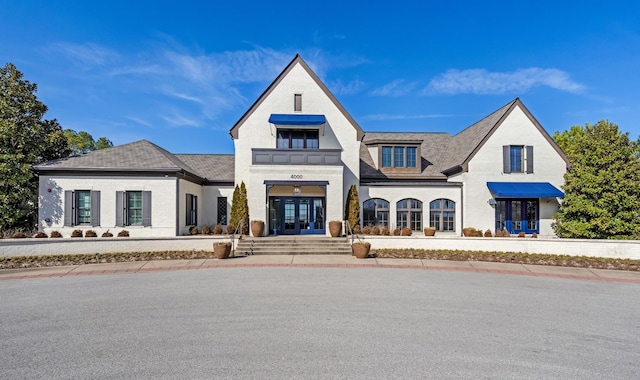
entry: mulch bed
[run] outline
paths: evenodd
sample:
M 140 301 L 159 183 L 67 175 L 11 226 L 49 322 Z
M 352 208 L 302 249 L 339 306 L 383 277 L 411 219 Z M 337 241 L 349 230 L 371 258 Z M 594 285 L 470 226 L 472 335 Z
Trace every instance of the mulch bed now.
M 532 254 L 512 252 L 495 252 L 452 250 L 393 249 L 371 249 L 371 256 L 382 258 L 403 258 L 460 261 L 478 261 L 527 264 L 570 267 L 635 271 L 640 271 L 640 260 L 605 258 L 578 256 L 542 254 Z M 215 257 L 212 251 L 192 251 L 175 251 L 124 253 L 61 255 L 30 256 L 0 257 L 0 269 L 31 268 L 88 264 L 161 260 L 211 259 Z

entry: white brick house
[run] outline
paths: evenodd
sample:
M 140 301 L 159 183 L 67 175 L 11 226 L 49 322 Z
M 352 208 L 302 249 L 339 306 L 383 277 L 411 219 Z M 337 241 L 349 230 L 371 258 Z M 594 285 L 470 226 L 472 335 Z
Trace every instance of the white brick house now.
M 510 231 L 553 235 L 552 218 L 557 210 L 568 162 L 565 156 L 520 100 L 516 99 L 454 136 L 444 133 L 366 133 L 301 58 L 297 55 L 284 70 L 230 130 L 235 148 L 235 155 L 175 155 L 145 140 L 36 166 L 40 178 L 39 226 L 43 231 L 58 230 L 67 236 L 74 229 L 113 230 L 128 229 L 133 236 L 172 236 L 186 234 L 190 225 L 227 224 L 234 185 L 244 182 L 247 188 L 251 220 L 265 220 L 268 234 L 327 234 L 327 221 L 343 219 L 345 201 L 350 185 L 358 185 L 362 224 L 386 225 L 391 228 L 409 227 L 417 231 L 432 225 L 442 233 L 460 235 L 464 227 L 495 230 L 505 228 Z

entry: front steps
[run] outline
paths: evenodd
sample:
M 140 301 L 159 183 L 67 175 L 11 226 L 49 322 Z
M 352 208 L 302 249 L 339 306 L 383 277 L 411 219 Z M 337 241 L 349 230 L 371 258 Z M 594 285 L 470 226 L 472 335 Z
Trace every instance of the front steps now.
M 352 251 L 348 239 L 344 237 L 333 238 L 325 236 L 295 235 L 291 236 L 261 237 L 257 238 L 246 236 L 239 239 L 234 254 L 238 256 L 249 255 L 305 255 L 310 254 L 325 255 L 332 254 L 351 255 Z

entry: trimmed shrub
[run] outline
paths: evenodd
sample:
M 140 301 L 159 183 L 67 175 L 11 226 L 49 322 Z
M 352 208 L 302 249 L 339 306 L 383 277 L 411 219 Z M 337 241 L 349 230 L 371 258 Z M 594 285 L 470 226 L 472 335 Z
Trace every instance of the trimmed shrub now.
M 122 230 L 116 235 L 119 237 L 130 237 L 129 233 L 130 232 L 126 230 Z
M 226 229 L 226 233 L 230 235 L 231 234 L 233 234 L 235 230 L 235 226 L 232 224 L 228 224 Z
M 48 238 L 48 235 L 44 232 L 40 231 L 33 237 L 38 238 Z
M 373 235 L 380 235 L 380 228 L 378 226 L 374 226 L 373 228 L 372 226 L 371 233 Z
M 93 237 L 97 237 L 97 233 L 95 231 L 91 230 L 87 230 L 85 233 L 85 238 Z
M 113 237 L 113 234 L 108 230 L 102 234 L 101 237 Z
M 189 234 L 192 235 L 196 235 L 200 232 L 199 231 L 197 226 L 191 226 L 193 227 L 189 227 Z
M 401 230 L 399 228 L 395 228 L 393 232 L 393 235 L 396 236 L 400 236 L 401 234 Z
M 519 238 L 523 238 L 525 237 L 525 233 L 523 232 L 519 232 L 518 235 Z
M 59 232 L 54 230 L 54 231 L 51 232 L 50 237 L 51 238 L 62 238 L 62 234 Z
M 223 229 L 222 225 L 218 224 L 213 228 L 213 233 L 214 235 L 218 235 L 222 234 L 223 230 Z
M 366 235 L 370 235 L 371 233 L 371 228 L 370 226 L 366 226 L 362 228 L 362 233 Z
M 211 233 L 211 229 L 209 225 L 205 224 L 202 228 L 201 233 L 205 235 L 207 235 Z
M 71 233 L 71 237 L 74 238 L 83 237 L 83 231 L 78 229 L 76 230 L 75 230 Z
M 380 234 L 384 236 L 388 236 L 390 235 L 390 231 L 388 227 L 384 226 L 383 228 L 382 226 L 380 233 L 382 233 Z
M 17 239 L 22 238 L 26 238 L 28 237 L 26 233 L 19 231 L 21 232 L 16 232 L 10 236 L 12 237 L 10 238 Z
M 412 230 L 408 227 L 404 227 L 401 231 L 401 236 L 411 236 L 412 234 Z
M 484 237 L 493 237 L 493 236 L 492 232 L 488 229 L 484 232 Z
M 471 232 L 471 236 L 474 237 L 483 237 L 483 232 L 480 230 L 475 230 Z
M 353 233 L 356 234 L 360 234 L 362 229 L 361 228 L 359 224 L 358 224 L 353 227 Z
M 537 233 L 534 232 L 531 236 L 531 238 L 537 238 L 538 237 Z

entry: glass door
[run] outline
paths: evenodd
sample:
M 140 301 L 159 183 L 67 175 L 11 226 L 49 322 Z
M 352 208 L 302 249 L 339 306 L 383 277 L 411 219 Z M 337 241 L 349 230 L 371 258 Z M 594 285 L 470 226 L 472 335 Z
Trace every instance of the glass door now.
M 531 233 L 539 233 L 539 201 L 536 199 L 502 199 L 496 201 L 495 216 L 495 226 L 496 230 L 506 229 L 510 234 L 516 234 L 520 232 Z
M 296 217 L 296 203 L 294 199 L 286 199 L 284 202 L 284 229 L 283 233 L 288 234 L 294 234 L 298 232 Z
M 325 215 L 324 198 L 310 197 L 301 198 L 295 197 L 271 197 L 269 200 L 270 232 L 275 235 L 282 234 L 325 234 Z

